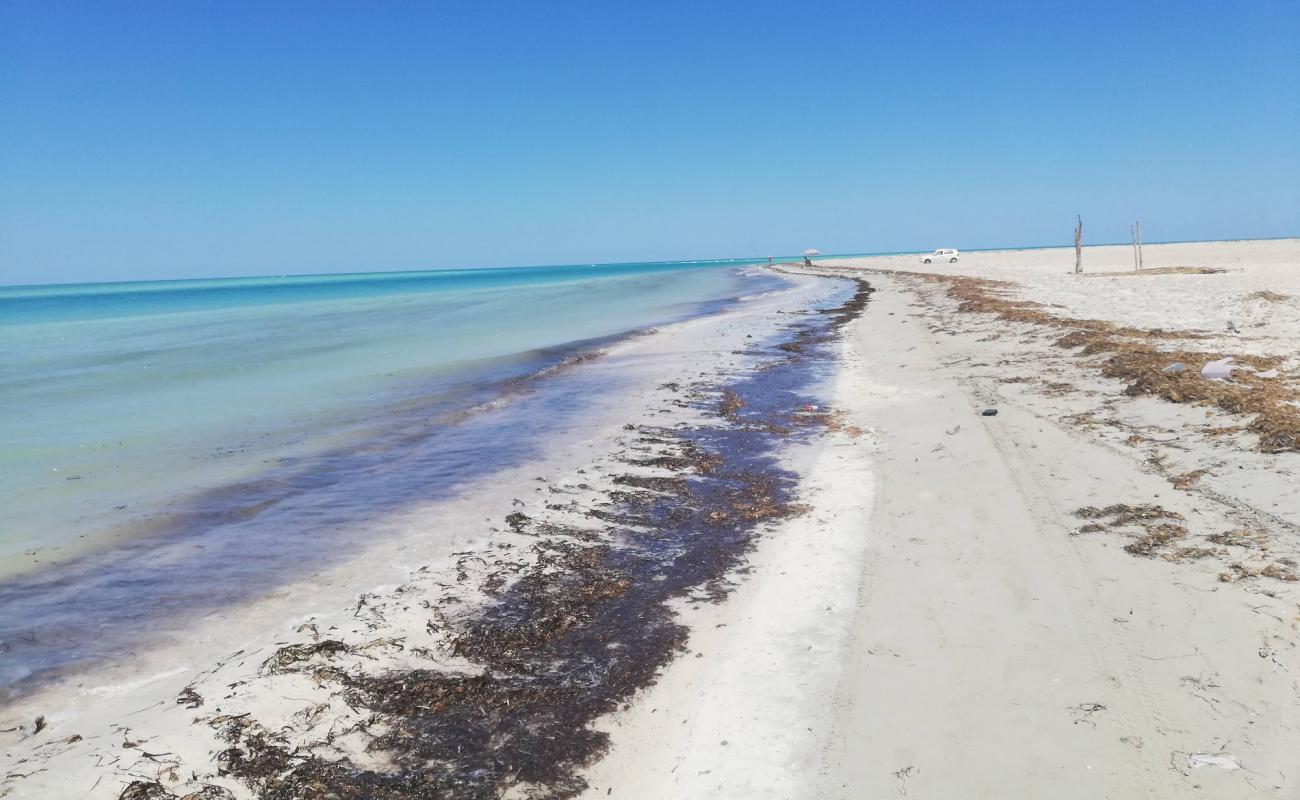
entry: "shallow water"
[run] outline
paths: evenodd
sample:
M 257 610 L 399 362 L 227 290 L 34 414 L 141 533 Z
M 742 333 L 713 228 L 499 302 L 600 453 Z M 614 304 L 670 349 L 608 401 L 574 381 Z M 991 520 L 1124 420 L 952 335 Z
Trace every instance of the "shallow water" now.
M 610 388 L 575 379 L 529 400 L 527 414 L 512 405 L 464 415 L 528 384 L 525 379 L 609 338 L 711 310 L 742 294 L 774 288 L 774 280 L 720 264 L 664 264 L 0 289 L 0 436 L 0 487 L 8 501 L 0 514 L 0 549 L 9 577 L 0 584 L 0 689 L 99 658 L 97 641 L 124 627 L 148 626 L 182 611 L 229 601 L 311 569 L 315 554 L 366 545 L 342 535 L 369 513 L 454 491 L 463 482 L 526 456 L 548 433 L 582 412 L 584 397 Z

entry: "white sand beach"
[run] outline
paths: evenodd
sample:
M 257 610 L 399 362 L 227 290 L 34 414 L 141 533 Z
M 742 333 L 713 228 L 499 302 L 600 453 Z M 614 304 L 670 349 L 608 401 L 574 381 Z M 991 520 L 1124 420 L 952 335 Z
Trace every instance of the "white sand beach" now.
M 5 800 L 1300 800 L 1300 0 L 1184 3 L 722 3 L 406 3 L 0 2 L 0 789 Z
M 1073 249 L 974 253 L 949 266 L 900 257 L 825 262 L 822 274 L 865 274 L 877 291 L 844 344 L 846 366 L 836 398 L 869 434 L 862 443 L 828 446 L 809 469 L 808 492 L 818 512 L 787 523 L 761 548 L 750 583 L 698 624 L 691 646 L 701 657 L 677 661 L 641 703 L 613 720 L 614 750 L 591 774 L 591 797 L 1139 797 L 1296 798 L 1300 747 L 1300 586 L 1294 580 L 1300 548 L 1300 453 L 1260 454 L 1250 433 L 1212 431 L 1244 424 L 1241 415 L 1123 394 L 1123 383 L 1097 374 L 1105 355 L 1086 357 L 1052 344 L 1065 332 L 958 310 L 945 285 L 903 271 L 1015 281 L 1008 296 L 1044 303 L 1061 316 L 1206 333 L 1197 349 L 1282 356 L 1287 382 L 1300 370 L 1300 240 L 1146 245 L 1145 267 L 1224 267 L 1222 274 L 1132 274 L 1132 252 L 1124 247 L 1084 248 L 1085 275 L 1073 276 Z M 1178 515 L 1187 550 L 1138 557 L 1124 550 L 1142 527 L 1086 533 L 1078 508 L 1153 505 Z
M 1179 351 L 1277 359 L 1277 378 L 1239 374 L 1237 388 L 1285 398 L 1300 385 L 1300 239 L 1146 246 L 1146 274 L 1134 274 L 1127 247 L 1085 248 L 1083 276 L 1072 275 L 1072 249 L 968 253 L 956 264 L 921 265 L 915 257 L 828 260 L 803 273 L 868 280 L 875 293 L 831 344 L 839 365 L 825 394 L 838 414 L 824 435 L 796 441 L 780 452 L 781 467 L 798 475 L 799 514 L 765 517 L 756 546 L 726 578 L 731 590 L 719 603 L 688 593 L 671 604 L 687 637 L 650 683 L 594 722 L 610 738 L 601 758 L 579 770 L 589 798 L 859 798 L 863 797 L 1296 798 L 1300 787 L 1300 453 L 1280 439 L 1265 453 L 1248 414 L 1124 390 L 1132 382 L 1103 372 L 1129 342 L 1158 353 Z M 676 384 L 734 375 L 746 368 L 745 341 L 821 302 L 827 283 L 804 277 L 800 293 L 633 342 L 615 357 L 640 368 L 617 407 L 599 409 L 600 424 L 551 459 L 501 476 L 471 500 L 422 512 L 466 525 L 449 558 L 430 559 L 418 534 L 401 536 L 346 565 L 204 622 L 202 637 L 141 652 L 139 675 L 90 675 L 0 710 L 1 798 L 118 798 L 136 780 L 167 792 L 135 797 L 250 798 L 258 795 L 219 758 L 247 714 L 293 749 L 295 759 L 334 758 L 354 769 L 392 769 L 372 741 L 397 732 L 329 686 L 333 670 L 470 669 L 420 604 L 447 588 L 492 577 L 485 555 L 504 545 L 529 548 L 534 539 L 499 527 L 503 506 L 534 520 L 559 520 L 553 497 L 584 504 L 610 483 L 625 417 L 689 425 L 699 413 L 673 400 Z M 315 672 L 267 670 L 285 646 L 349 642 L 348 654 L 318 657 Z M 581 785 L 545 792 L 518 782 L 500 797 L 567 796 Z M 1093 335 L 1081 347 L 1058 344 L 1077 329 Z M 470 534 L 471 521 L 490 516 L 491 533 Z M 953 283 L 953 277 L 991 279 L 1009 284 Z M 460 602 L 471 606 L 484 598 L 466 587 Z

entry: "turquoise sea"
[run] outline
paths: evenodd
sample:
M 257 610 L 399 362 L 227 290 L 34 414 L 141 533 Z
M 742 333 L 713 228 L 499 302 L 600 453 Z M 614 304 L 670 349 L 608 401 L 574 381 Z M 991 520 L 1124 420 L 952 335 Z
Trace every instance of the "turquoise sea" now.
M 777 287 L 778 279 L 738 268 L 747 262 L 720 261 L 12 287 L 0 288 L 0 564 L 0 690 L 95 659 L 117 628 L 240 597 L 254 584 L 263 590 L 314 554 L 336 550 L 348 520 L 438 486 L 447 490 L 527 452 L 528 443 L 545 439 L 549 421 L 581 413 L 581 396 L 569 395 L 544 414 L 481 413 L 470 426 L 456 421 L 574 354 L 641 329 L 709 312 L 741 296 Z M 250 520 L 277 516 L 277 525 L 249 525 Z

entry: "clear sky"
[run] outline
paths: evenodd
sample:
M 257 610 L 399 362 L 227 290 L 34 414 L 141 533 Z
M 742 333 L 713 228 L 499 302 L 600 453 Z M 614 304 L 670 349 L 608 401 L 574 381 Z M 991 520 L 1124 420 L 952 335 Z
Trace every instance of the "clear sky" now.
M 1131 220 L 1141 217 L 1147 241 L 1300 235 L 1300 2 L 1281 2 L 768 2 L 248 2 L 0 0 L 0 283 L 39 282 L 762 256 L 817 247 L 829 253 L 1069 243 L 1076 211 L 1091 242 L 1125 240 Z

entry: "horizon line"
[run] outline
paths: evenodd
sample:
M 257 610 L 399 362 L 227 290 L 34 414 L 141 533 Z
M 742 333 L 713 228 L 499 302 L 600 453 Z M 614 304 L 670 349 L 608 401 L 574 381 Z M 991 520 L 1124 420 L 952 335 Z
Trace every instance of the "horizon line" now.
M 719 262 L 735 262 L 761 265 L 768 260 L 801 260 L 805 256 L 801 253 L 788 255 L 635 261 L 617 261 L 590 263 L 575 263 L 488 265 L 472 267 L 434 267 L 364 271 L 286 273 L 253 275 L 216 275 L 181 278 L 144 278 L 97 281 L 57 281 L 49 283 L 24 283 L 0 284 L 0 289 L 111 285 L 135 283 L 175 283 L 209 281 L 235 281 L 239 280 L 343 277 L 365 275 L 410 274 L 441 272 L 520 269 L 556 269 L 578 267 L 595 267 Z M 1275 241 L 1300 238 L 1298 234 L 1264 237 L 1167 240 L 1143 242 L 1143 246 L 1228 242 Z M 963 252 L 986 252 L 1062 249 L 1071 249 L 1073 244 L 1045 245 L 1040 244 L 970 248 L 953 248 Z M 929 251 L 917 249 L 870 252 L 823 253 L 816 258 L 829 259 L 873 257 L 919 254 Z M 1101 242 L 1083 245 L 1084 249 L 1092 247 L 1132 246 L 1132 242 Z

